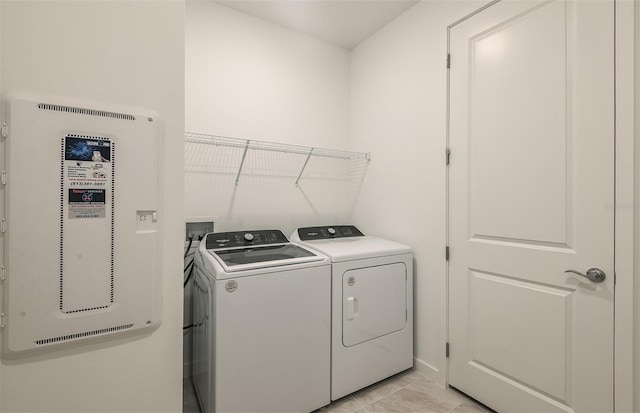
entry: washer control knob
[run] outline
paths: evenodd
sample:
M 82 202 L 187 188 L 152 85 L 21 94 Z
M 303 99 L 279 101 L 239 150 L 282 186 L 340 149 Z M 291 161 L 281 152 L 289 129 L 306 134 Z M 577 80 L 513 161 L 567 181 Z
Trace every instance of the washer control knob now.
M 249 233 L 245 233 L 244 236 L 245 241 L 250 242 L 254 240 L 254 238 L 253 234 Z
M 327 230 L 330 235 L 334 235 L 336 234 L 336 230 L 334 228 L 330 227 L 328 228 L 327 229 Z

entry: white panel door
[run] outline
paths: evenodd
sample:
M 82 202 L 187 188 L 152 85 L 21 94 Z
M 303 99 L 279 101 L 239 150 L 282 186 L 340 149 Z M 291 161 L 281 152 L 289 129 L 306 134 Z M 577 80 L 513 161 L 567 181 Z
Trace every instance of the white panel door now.
M 614 168 L 614 37 L 614 1 L 588 1 L 501 1 L 450 28 L 450 105 L 449 140 L 451 155 L 449 174 L 449 338 L 450 344 L 449 377 L 450 384 L 500 412 L 613 412 Z M 586 273 L 589 268 L 600 268 L 606 275 L 604 282 L 595 282 L 568 270 Z

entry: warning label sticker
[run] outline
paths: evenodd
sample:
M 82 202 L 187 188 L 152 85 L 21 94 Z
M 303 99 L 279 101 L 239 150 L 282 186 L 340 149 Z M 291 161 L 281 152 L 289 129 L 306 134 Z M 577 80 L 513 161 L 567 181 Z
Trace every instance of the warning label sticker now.
M 106 218 L 108 213 L 107 208 L 111 211 L 110 199 L 113 188 L 113 169 L 112 156 L 113 144 L 111 140 L 103 137 L 96 137 L 76 135 L 67 135 L 64 139 L 64 160 L 63 168 L 65 192 L 67 196 L 66 202 L 68 209 L 67 219 Z
M 67 136 L 65 140 L 65 160 L 70 161 L 110 162 L 111 154 L 111 145 L 109 141 L 104 139 L 93 139 L 89 137 L 77 137 Z
M 104 218 L 106 210 L 106 195 L 104 189 L 69 189 L 68 195 L 69 209 L 69 219 L 84 218 Z
M 111 153 L 112 145 L 110 141 L 105 139 L 96 139 L 88 137 L 81 137 L 67 136 L 65 139 L 64 151 L 65 171 L 65 180 L 69 187 L 83 188 L 94 187 L 110 189 L 110 183 L 109 181 L 112 169 L 111 160 Z

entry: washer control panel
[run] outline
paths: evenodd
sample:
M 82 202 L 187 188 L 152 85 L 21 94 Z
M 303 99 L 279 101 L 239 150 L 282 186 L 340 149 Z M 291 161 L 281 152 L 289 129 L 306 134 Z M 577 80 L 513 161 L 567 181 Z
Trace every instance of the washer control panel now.
M 288 243 L 289 241 L 280 230 L 257 230 L 253 231 L 241 231 L 227 232 L 211 233 L 206 236 L 206 248 L 209 249 L 240 247 L 274 244 Z
M 298 229 L 298 234 L 301 241 L 306 241 L 322 239 L 342 238 L 351 237 L 359 237 L 365 235 L 353 225 L 339 225 L 337 226 L 307 227 Z

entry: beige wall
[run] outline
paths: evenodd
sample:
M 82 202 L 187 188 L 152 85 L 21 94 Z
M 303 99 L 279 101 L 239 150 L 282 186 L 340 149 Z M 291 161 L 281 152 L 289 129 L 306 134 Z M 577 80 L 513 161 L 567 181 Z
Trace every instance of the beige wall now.
M 634 294 L 633 299 L 632 318 L 634 322 L 634 334 L 632 344 L 632 358 L 628 358 L 628 352 L 624 353 L 621 364 L 634 366 L 634 372 L 632 378 L 633 406 L 631 411 L 635 412 L 640 411 L 640 267 L 640 189 L 638 185 L 640 181 L 640 5 L 637 1 L 633 1 L 635 8 L 635 23 L 633 29 L 635 33 L 633 77 L 635 93 L 633 117 L 635 151 L 630 151 L 636 155 L 634 160 L 635 170 L 635 179 L 632 183 L 633 198 L 635 226 L 634 237 L 635 253 L 629 259 L 629 263 L 633 263 L 633 272 L 634 276 L 633 287 Z M 624 314 L 631 310 L 624 308 Z
M 161 328 L 151 335 L 88 346 L 79 351 L 65 351 L 18 362 L 0 363 L 0 411 L 180 411 L 181 291 L 178 274 L 182 234 L 182 182 L 183 76 L 182 2 L 117 2 L 106 5 L 101 2 L 0 2 L 0 90 L 27 89 L 38 92 L 147 107 L 160 112 L 165 122 L 165 199 L 169 223 L 165 229 L 163 318 Z M 350 85 L 351 138 L 350 149 L 372 151 L 373 159 L 354 219 L 372 234 L 401 240 L 413 246 L 416 253 L 416 355 L 420 368 L 442 383 L 445 379 L 445 265 L 442 251 L 445 244 L 444 170 L 446 75 L 443 58 L 446 51 L 446 26 L 484 3 L 478 2 L 425 2 L 418 4 L 355 49 L 351 54 Z M 617 247 L 626 251 L 618 262 L 618 298 L 626 299 L 627 304 L 616 313 L 626 331 L 618 341 L 618 370 L 632 381 L 619 381 L 618 407 L 624 411 L 640 411 L 640 316 L 640 275 L 636 260 L 640 254 L 639 195 L 635 183 L 640 181 L 640 129 L 640 83 L 635 79 L 634 116 L 623 125 L 636 125 L 630 139 L 619 136 L 619 156 L 621 148 L 631 149 L 618 162 L 631 162 L 624 171 L 635 170 L 619 190 L 619 203 L 633 205 L 629 214 L 619 213 L 621 219 L 635 229 L 632 234 L 622 228 L 619 233 L 626 245 Z M 635 54 L 636 68 L 626 82 L 638 75 L 637 62 L 640 51 L 640 30 L 635 32 Z M 193 128 L 205 128 L 205 122 L 192 120 Z M 640 11 L 636 1 L 636 28 L 640 20 Z M 285 139 L 293 143 L 313 143 L 315 138 L 307 142 Z M 247 134 L 245 128 L 228 134 Z M 343 145 L 340 140 L 327 146 Z
M 444 154 L 446 143 L 446 27 L 456 20 L 487 3 L 480 1 L 424 1 L 409 10 L 354 49 L 352 53 L 351 149 L 372 151 L 373 160 L 354 215 L 355 223 L 378 235 L 402 240 L 414 247 L 416 259 L 415 283 L 416 357 L 418 367 L 442 384 L 446 379 L 446 360 L 443 353 L 446 336 L 446 266 L 444 258 L 446 212 Z M 634 315 L 640 312 L 640 276 L 636 257 L 640 256 L 640 195 L 636 187 L 640 179 L 640 140 L 638 127 L 640 90 L 637 79 L 640 31 L 636 29 L 634 46 L 634 3 L 636 28 L 640 19 L 638 1 L 618 0 L 617 55 L 617 165 L 616 318 L 616 403 L 619 412 L 640 412 L 640 317 Z
M 446 64 L 447 42 L 447 26 L 486 3 L 482 1 L 424 1 L 413 7 L 380 30 L 353 50 L 351 64 L 351 149 L 358 151 L 370 151 L 373 157 L 354 215 L 355 224 L 367 229 L 369 234 L 399 240 L 413 247 L 415 256 L 415 348 L 416 366 L 443 385 L 446 381 L 446 264 L 445 260 L 446 230 L 446 179 L 445 172 L 447 73 Z
M 209 1 L 188 1 L 186 10 L 186 131 L 204 134 L 342 150 L 348 149 L 349 129 L 349 51 Z M 211 174 L 207 165 L 241 162 L 229 158 L 229 152 L 215 151 L 210 147 L 187 159 L 185 182 L 185 217 L 213 217 L 216 231 L 270 228 L 279 228 L 288 235 L 297 227 L 348 221 L 353 205 L 344 207 L 335 197 L 326 196 L 335 184 L 329 180 L 317 180 L 311 185 L 294 185 L 295 179 L 275 179 L 259 172 L 244 174 L 237 185 L 225 179 L 224 174 Z M 299 172 L 298 160 L 272 152 L 251 152 L 249 159 L 259 159 L 284 175 Z M 252 171 L 249 161 L 243 171 Z
M 349 134 L 349 52 L 341 48 L 209 1 L 196 0 L 186 3 L 186 130 L 193 132 L 347 150 Z
M 2 91 L 2 37 L 2 31 L 0 27 L 0 91 Z M 2 365 L 0 362 L 0 396 L 1 398 L 2 380 Z M 2 17 L 2 7 L 0 3 L 0 23 L 1 25 Z M 0 197 L 4 197 L 4 189 L 3 189 L 1 190 L 0 191 Z M 0 401 L 0 413 L 3 411 L 2 407 L 2 403 Z M 2 123 L 1 121 L 0 124 Z
M 1 1 L 1 24 L 2 92 L 17 90 L 147 108 L 159 113 L 164 124 L 163 197 L 162 258 L 163 306 L 160 327 L 152 333 L 93 344 L 11 361 L 3 359 L 0 365 L 0 409 L 4 412 L 178 412 L 182 409 L 182 293 L 181 260 L 183 224 L 184 38 L 184 5 L 182 1 Z

